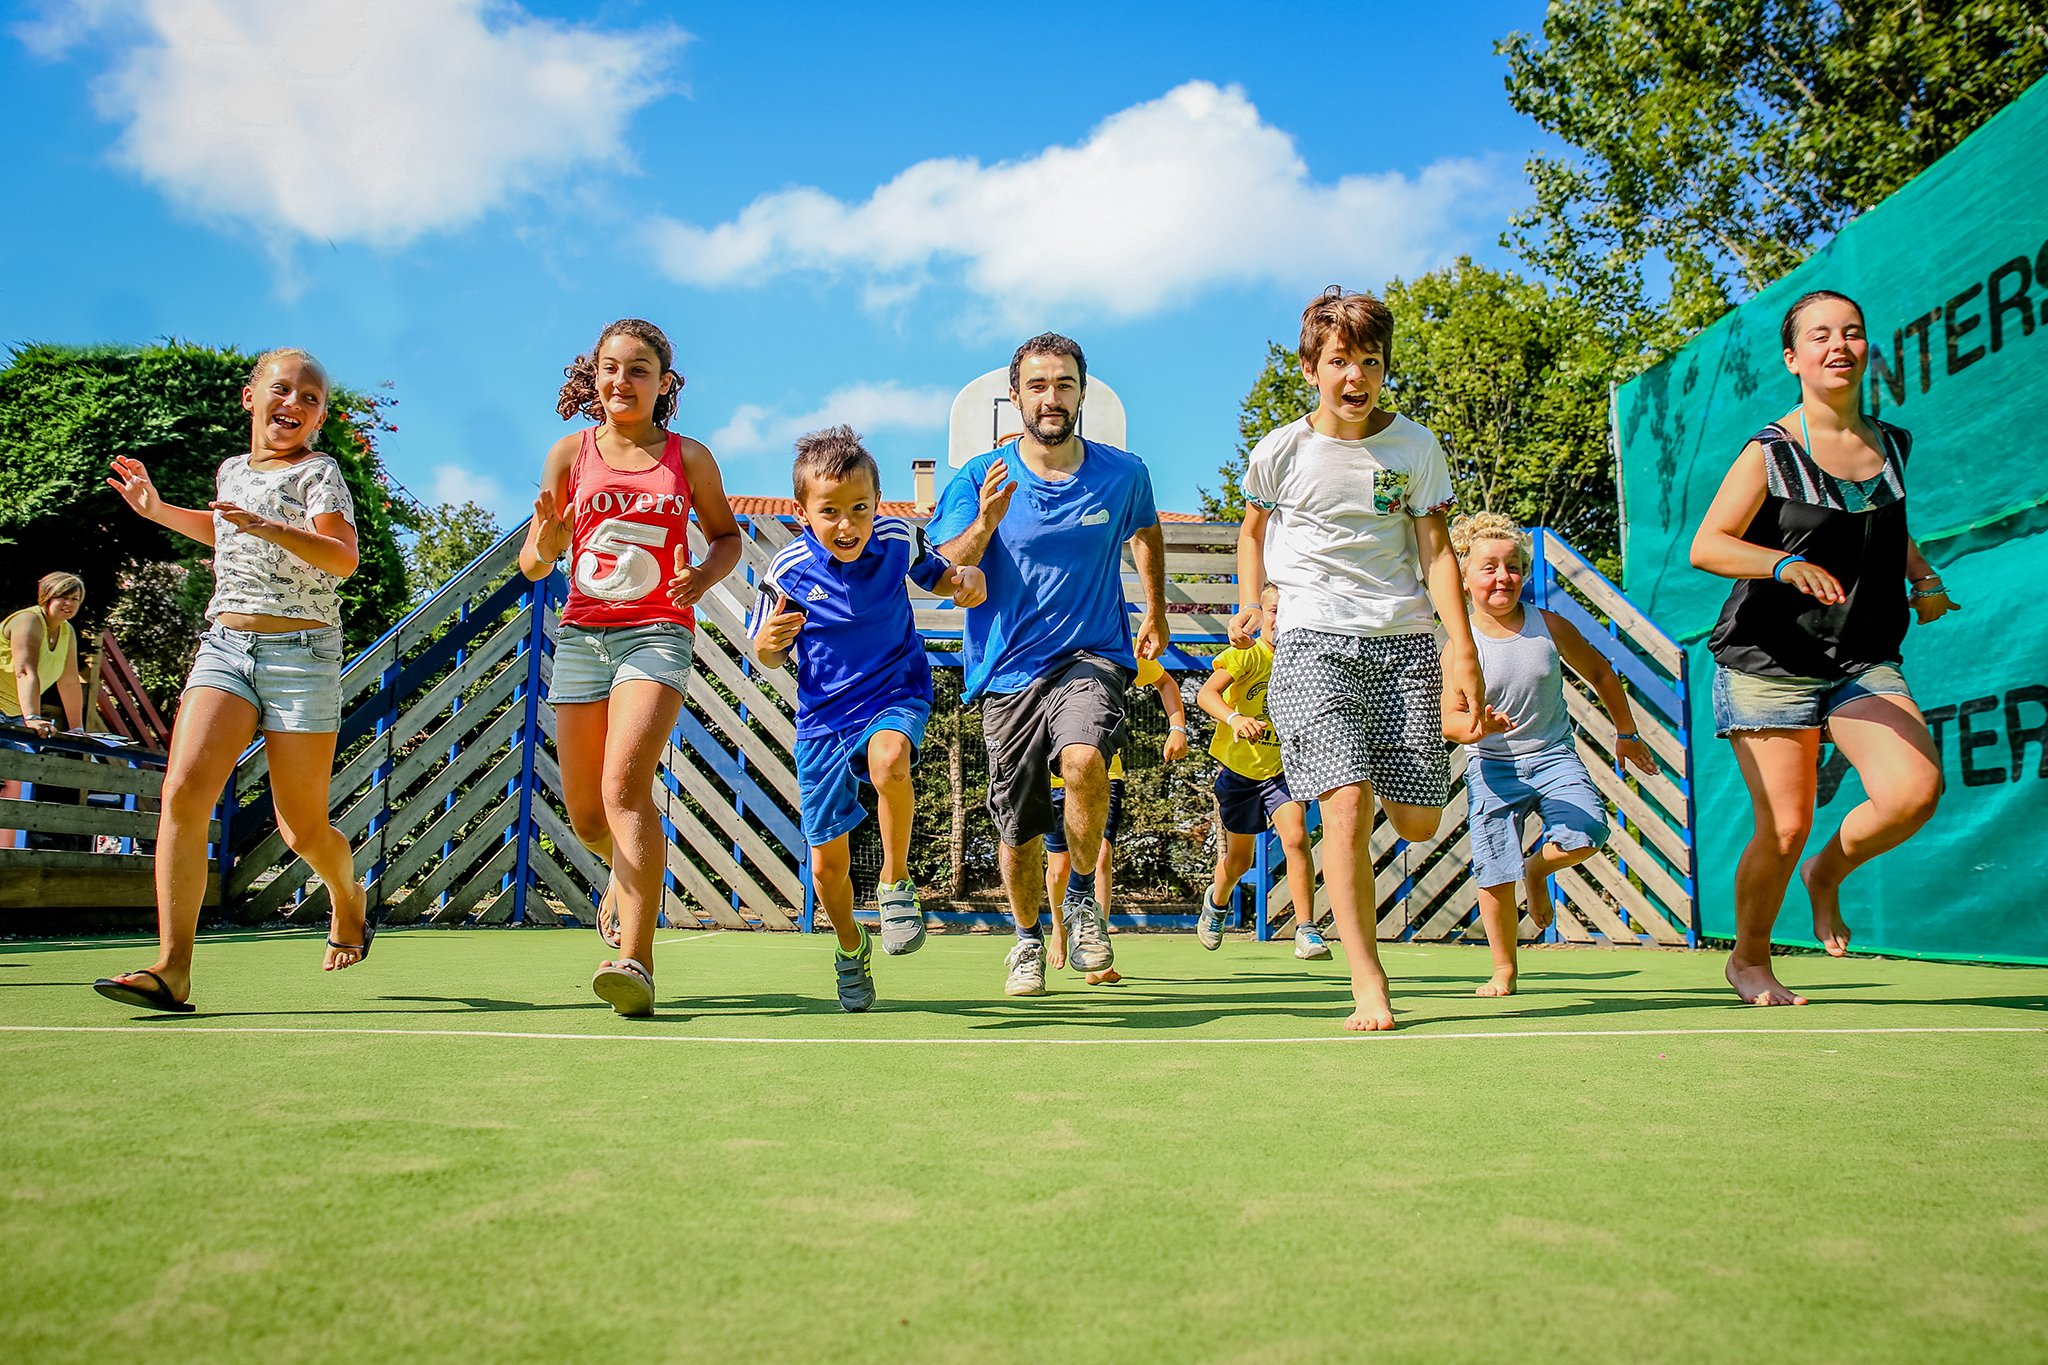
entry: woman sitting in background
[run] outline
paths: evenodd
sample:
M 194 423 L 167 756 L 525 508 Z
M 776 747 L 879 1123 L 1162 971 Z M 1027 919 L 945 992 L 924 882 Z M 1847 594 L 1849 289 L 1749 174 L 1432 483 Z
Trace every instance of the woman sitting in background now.
M 19 610 L 0 621 L 0 720 L 26 726 L 46 738 L 58 727 L 42 710 L 42 695 L 54 683 L 71 728 L 79 729 L 83 722 L 83 698 L 76 632 L 70 623 L 82 605 L 85 585 L 77 575 L 63 572 L 47 573 L 38 583 L 38 606 Z M 17 799 L 22 795 L 19 782 L 0 782 L 0 798 Z M 16 831 L 0 828 L 0 848 L 15 847 Z

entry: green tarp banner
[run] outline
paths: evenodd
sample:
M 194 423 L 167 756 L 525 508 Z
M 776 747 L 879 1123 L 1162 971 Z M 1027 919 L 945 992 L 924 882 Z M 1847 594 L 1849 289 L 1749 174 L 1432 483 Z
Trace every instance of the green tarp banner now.
M 1750 435 L 1798 404 L 1798 383 L 1784 370 L 1778 325 L 1789 302 L 1809 289 L 1835 288 L 1865 308 L 1873 353 L 1864 405 L 1915 435 L 1907 474 L 1909 526 L 1966 610 L 1908 634 L 1904 668 L 1941 749 L 1947 790 L 1934 821 L 1906 845 L 1862 869 L 1848 883 L 1843 906 L 1859 947 L 1901 954 L 2048 962 L 2048 633 L 2038 567 L 2048 552 L 2048 403 L 2048 81 L 2041 82 L 1892 198 L 1855 220 L 1814 257 L 1615 395 L 1624 507 L 1624 586 L 1630 597 L 1689 649 L 1702 931 L 1721 938 L 1733 933 L 1733 866 L 1751 832 L 1750 803 L 1725 741 L 1714 740 L 1708 697 L 1714 663 L 1703 644 L 1732 585 L 1688 566 L 1689 542 L 1727 469 Z M 1835 758 L 1823 763 L 1813 848 L 1863 796 L 1857 777 Z M 1795 881 L 1776 931 L 1781 942 L 1813 945 L 1807 902 Z

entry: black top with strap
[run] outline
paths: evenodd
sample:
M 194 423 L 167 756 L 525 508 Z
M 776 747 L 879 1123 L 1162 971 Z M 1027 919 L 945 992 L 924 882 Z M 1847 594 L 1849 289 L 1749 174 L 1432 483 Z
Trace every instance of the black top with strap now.
M 1845 601 L 1831 606 L 1772 578 L 1739 580 L 1731 592 L 1710 639 L 1710 649 L 1720 665 L 1741 673 L 1783 677 L 1844 678 L 1899 659 L 1909 617 L 1905 583 L 1907 541 L 1904 466 L 1912 444 L 1909 431 L 1870 418 L 1884 445 L 1884 464 L 1878 475 L 1867 481 L 1840 480 L 1821 469 L 1797 440 L 1775 423 L 1752 437 L 1764 450 L 1768 494 L 1741 537 L 1749 543 L 1802 557 L 1834 576 L 1844 589 Z

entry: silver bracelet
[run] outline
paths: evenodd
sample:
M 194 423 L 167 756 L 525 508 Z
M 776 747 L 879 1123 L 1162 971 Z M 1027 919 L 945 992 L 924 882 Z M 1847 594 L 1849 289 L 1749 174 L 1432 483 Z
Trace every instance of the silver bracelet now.
M 1178 732 L 1184 735 L 1188 733 L 1186 725 L 1169 725 L 1169 732 Z

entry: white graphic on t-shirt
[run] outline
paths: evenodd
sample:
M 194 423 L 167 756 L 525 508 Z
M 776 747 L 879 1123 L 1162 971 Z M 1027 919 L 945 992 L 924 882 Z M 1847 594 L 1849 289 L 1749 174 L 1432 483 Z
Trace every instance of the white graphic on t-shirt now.
M 1110 519 L 1110 514 L 1107 509 L 1099 509 L 1095 512 L 1086 514 L 1079 520 L 1082 526 L 1106 525 Z
M 575 566 L 575 585 L 587 596 L 609 602 L 630 602 L 645 597 L 657 586 L 661 575 L 660 562 L 643 547 L 665 548 L 669 533 L 667 528 L 615 518 L 602 522 L 578 554 Z M 602 571 L 597 551 L 615 556 L 610 571 Z
M 806 597 L 806 601 L 824 601 L 829 596 L 821 585 L 813 585 Z

